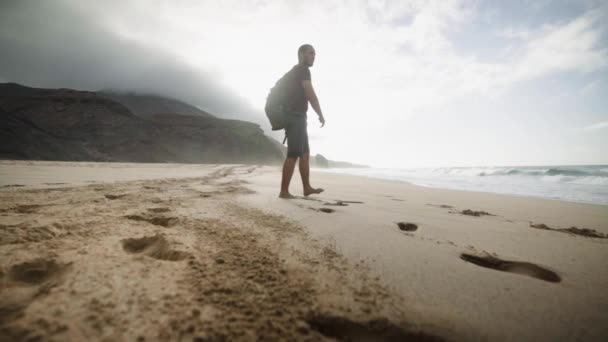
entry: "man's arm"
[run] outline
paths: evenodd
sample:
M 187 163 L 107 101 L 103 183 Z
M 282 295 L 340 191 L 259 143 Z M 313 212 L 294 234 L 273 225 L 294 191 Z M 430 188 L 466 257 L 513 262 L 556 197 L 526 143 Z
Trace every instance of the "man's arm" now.
M 302 83 L 303 88 L 304 88 L 307 99 L 310 103 L 313 108 L 318 115 L 321 123 L 321 127 L 323 127 L 325 123 L 324 116 L 323 116 L 317 96 L 313 88 L 312 84 L 310 80 L 303 80 Z

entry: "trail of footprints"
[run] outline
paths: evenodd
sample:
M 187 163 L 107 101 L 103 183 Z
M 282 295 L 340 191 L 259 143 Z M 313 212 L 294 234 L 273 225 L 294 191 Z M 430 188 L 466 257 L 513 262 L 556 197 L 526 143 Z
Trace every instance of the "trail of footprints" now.
M 61 284 L 66 273 L 71 269 L 72 263 L 62 263 L 53 258 L 37 258 L 10 266 L 7 271 L 0 270 L 0 293 L 0 326 L 18 318 L 35 299 L 48 294 L 50 289 Z M 172 249 L 171 244 L 163 234 L 156 234 L 151 236 L 145 236 L 138 238 L 129 238 L 122 240 L 122 246 L 125 252 L 132 254 L 140 254 L 160 260 L 171 261 L 180 261 L 187 258 L 192 254 Z M 166 227 L 177 218 L 149 217 L 145 218 L 135 215 L 126 218 L 139 221 L 143 220 L 156 225 Z M 17 335 L 13 336 L 14 332 L 8 330 L 0 332 L 1 336 L 19 338 Z M 168 208 L 150 208 L 152 212 L 168 212 Z
M 146 255 L 161 260 L 178 261 L 187 257 L 189 253 L 171 250 L 169 244 L 164 235 L 158 234 L 139 238 L 131 238 L 123 240 L 123 249 L 129 253 Z M 560 279 L 557 275 L 546 276 L 549 274 L 554 273 L 532 263 L 504 261 L 495 257 L 482 257 L 462 253 L 461 258 L 476 265 L 503 271 L 527 275 L 542 279 Z M 56 269 L 53 263 L 30 262 L 20 266 L 26 270 L 21 273 L 12 270 L 12 278 L 27 281 L 27 279 L 37 279 L 36 273 L 41 280 Z M 178 219 L 173 217 L 142 215 L 128 215 L 124 218 L 137 221 L 144 221 L 157 226 L 169 227 L 177 223 Z M 418 229 L 418 224 L 405 222 L 396 223 L 401 231 L 412 232 Z M 20 213 L 30 213 L 42 206 L 36 205 L 20 205 L 13 210 Z M 467 209 L 461 212 L 465 215 L 478 216 L 491 214 L 481 211 L 472 211 Z M 147 208 L 149 212 L 157 214 L 169 212 L 170 208 Z M 353 201 L 338 201 L 334 203 L 326 202 L 322 203 L 326 205 L 344 206 L 348 203 L 362 203 Z M 317 208 L 308 207 L 312 210 L 330 213 L 336 211 L 329 208 Z M 121 198 L 126 195 L 105 195 L 105 197 L 112 200 Z M 454 208 L 448 205 L 432 205 L 442 208 Z M 534 228 L 547 228 L 543 225 L 530 225 Z M 25 275 L 21 279 L 19 274 Z M 25 269 L 31 266 L 33 268 Z
M 510 261 L 501 259 L 496 256 L 486 255 L 481 256 L 465 253 L 461 253 L 460 258 L 475 265 L 500 271 L 527 276 L 550 282 L 560 282 L 561 278 L 558 274 L 548 269 L 530 262 L 514 261 Z M 573 228 L 559 230 L 550 228 L 543 224 L 537 225 L 530 224 L 532 228 L 545 229 L 557 231 L 562 231 L 585 236 L 604 238 L 605 236 L 596 232 L 595 230 Z M 450 213 L 455 213 L 473 217 L 492 216 L 497 216 L 487 212 L 468 209 L 460 211 L 450 211 Z M 407 233 L 415 232 L 419 228 L 417 224 L 409 222 L 397 222 L 397 225 L 400 230 Z M 344 206 L 348 203 L 364 203 L 353 201 L 341 201 L 339 200 L 334 203 L 326 202 L 317 199 L 301 197 L 302 199 L 321 202 L 325 205 Z M 329 213 L 335 212 L 335 210 L 328 208 L 322 208 L 306 207 L 314 211 Z M 454 209 L 453 206 L 444 204 L 440 205 L 430 204 L 426 205 L 446 209 Z M 456 246 L 453 242 L 448 241 L 449 244 Z
M 558 283 L 563 279 L 555 272 L 549 269 L 530 262 L 518 261 L 504 260 L 495 255 L 490 255 L 486 253 L 479 255 L 467 253 L 461 253 L 460 258 L 465 261 L 473 264 L 482 267 L 515 274 L 527 276 L 549 282 Z M 594 230 L 586 229 L 578 229 L 575 227 L 560 230 L 550 228 L 543 224 L 535 225 L 531 223 L 530 226 L 534 228 L 568 232 L 585 236 L 598 237 L 604 237 Z M 461 211 L 450 211 L 450 213 L 456 213 L 475 217 L 486 216 L 497 216 L 484 211 L 477 211 L 466 209 Z M 408 232 L 417 230 L 418 226 L 412 223 L 399 222 L 397 224 L 400 230 Z M 446 209 L 454 209 L 453 206 L 444 204 L 440 205 L 426 203 L 426 205 Z

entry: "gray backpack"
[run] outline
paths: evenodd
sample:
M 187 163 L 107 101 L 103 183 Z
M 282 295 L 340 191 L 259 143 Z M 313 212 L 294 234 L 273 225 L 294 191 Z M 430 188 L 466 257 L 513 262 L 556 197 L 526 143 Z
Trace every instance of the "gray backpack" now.
M 272 130 L 280 130 L 285 128 L 287 123 L 286 112 L 288 109 L 286 105 L 288 100 L 287 97 L 286 74 L 277 81 L 274 87 L 271 88 L 266 100 L 265 109 L 266 114 L 271 124 Z

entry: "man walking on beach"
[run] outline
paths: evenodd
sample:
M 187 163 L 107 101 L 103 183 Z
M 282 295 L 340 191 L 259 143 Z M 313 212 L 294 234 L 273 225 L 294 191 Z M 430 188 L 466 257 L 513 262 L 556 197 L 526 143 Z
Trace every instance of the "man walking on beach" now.
M 287 155 L 283 165 L 280 198 L 291 199 L 296 198 L 289 193 L 289 186 L 295 167 L 296 162 L 299 157 L 299 169 L 302 180 L 304 196 L 308 196 L 312 194 L 319 194 L 325 190 L 318 188 L 313 188 L 310 183 L 309 176 L 309 159 L 310 155 L 307 130 L 307 119 L 308 101 L 317 114 L 322 127 L 324 126 L 325 120 L 320 107 L 318 99 L 312 86 L 310 68 L 314 63 L 316 52 L 310 44 L 303 44 L 298 50 L 298 63 L 282 77 L 287 82 L 288 92 L 286 108 L 290 109 L 286 113 L 287 123 L 285 128 L 288 148 Z

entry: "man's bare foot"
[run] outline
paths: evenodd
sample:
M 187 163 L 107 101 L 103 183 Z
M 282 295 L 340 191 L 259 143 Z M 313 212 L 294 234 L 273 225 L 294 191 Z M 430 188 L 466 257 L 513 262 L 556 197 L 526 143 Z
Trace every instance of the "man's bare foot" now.
M 321 188 L 309 188 L 304 190 L 304 196 L 308 196 L 312 194 L 319 194 L 323 192 L 325 190 Z
M 284 193 L 282 191 L 279 195 L 279 198 L 288 199 L 295 199 L 296 197 L 292 195 L 288 192 Z

